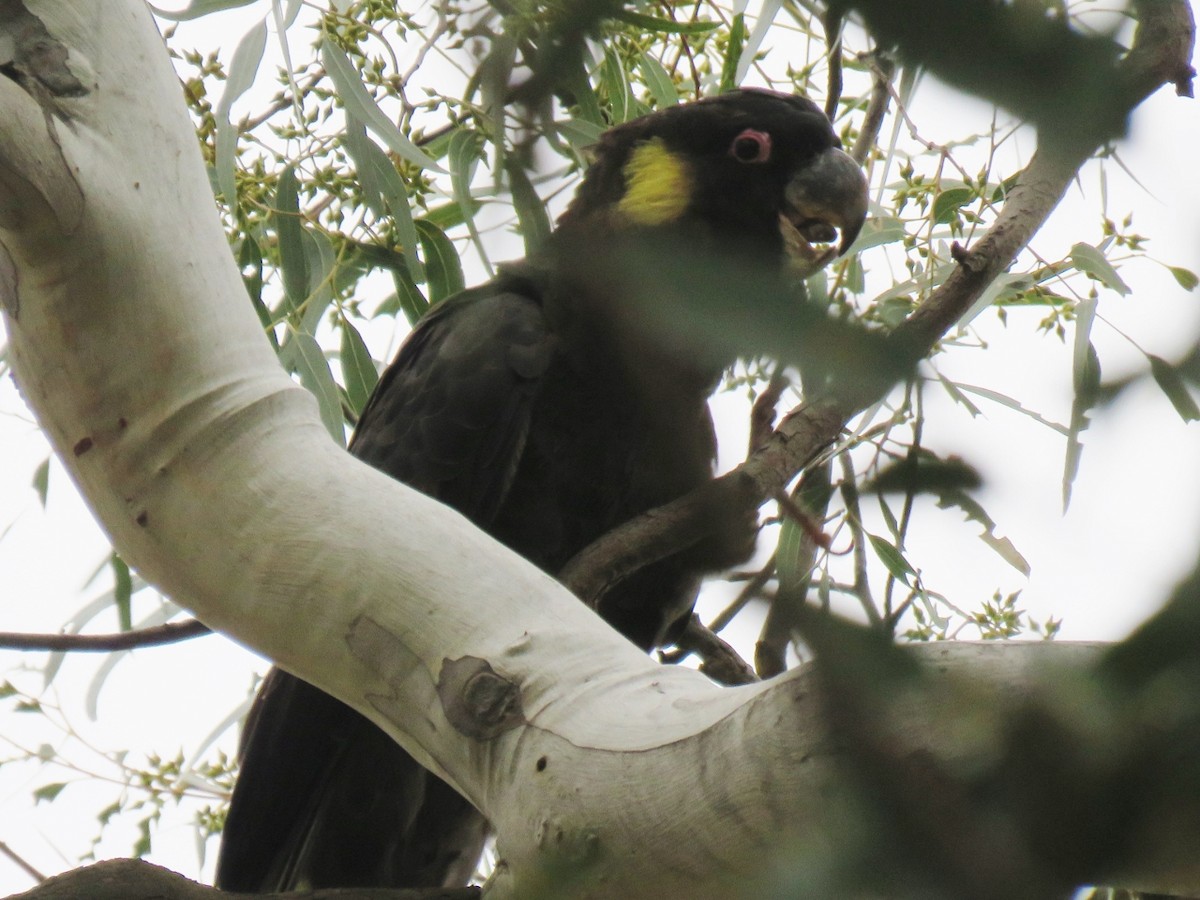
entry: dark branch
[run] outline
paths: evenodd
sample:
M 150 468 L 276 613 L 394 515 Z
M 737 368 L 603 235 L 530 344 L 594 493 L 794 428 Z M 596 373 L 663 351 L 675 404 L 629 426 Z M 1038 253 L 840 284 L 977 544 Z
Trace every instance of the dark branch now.
M 192 881 L 176 873 L 140 860 L 116 859 L 73 870 L 50 879 L 26 893 L 12 896 L 9 900 L 75 900 L 84 896 L 90 900 L 240 900 L 248 900 L 252 897 L 258 900 L 479 900 L 482 891 L 476 887 L 445 889 L 436 888 L 417 890 L 360 888 L 309 890 L 294 892 L 262 894 L 227 893 Z
M 729 686 L 751 683 L 758 680 L 753 670 L 730 645 L 709 629 L 693 614 L 676 643 L 677 651 L 671 654 L 671 660 L 677 662 L 694 653 L 701 658 L 700 671 L 718 683 Z
M 71 634 L 31 634 L 0 632 L 0 649 L 31 651 L 51 651 L 108 652 L 169 644 L 175 643 L 211 633 L 210 629 L 198 620 L 191 619 L 180 623 L 167 623 L 159 626 L 116 633 L 93 635 Z
M 877 141 L 891 97 L 891 80 L 895 70 L 895 64 L 882 53 L 877 53 L 870 57 L 873 76 L 873 85 L 861 129 L 850 154 L 860 165 L 864 164 Z

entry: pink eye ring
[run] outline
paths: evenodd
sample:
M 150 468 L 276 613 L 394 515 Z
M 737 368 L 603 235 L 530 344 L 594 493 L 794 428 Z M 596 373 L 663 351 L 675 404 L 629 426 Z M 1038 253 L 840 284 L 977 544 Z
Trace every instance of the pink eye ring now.
M 768 133 L 748 128 L 738 134 L 730 145 L 729 154 L 740 162 L 750 164 L 759 164 L 767 162 L 770 158 L 771 152 L 771 138 Z

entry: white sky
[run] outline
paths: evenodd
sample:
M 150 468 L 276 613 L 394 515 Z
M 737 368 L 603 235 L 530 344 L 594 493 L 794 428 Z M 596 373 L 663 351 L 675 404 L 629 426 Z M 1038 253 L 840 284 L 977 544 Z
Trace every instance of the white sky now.
M 1064 617 L 1063 638 L 1118 639 L 1161 603 L 1173 582 L 1190 566 L 1200 541 L 1200 426 L 1185 426 L 1151 381 L 1130 389 L 1114 406 L 1097 414 L 1084 436 L 1085 448 L 1071 510 L 1060 514 L 1064 438 L 1005 407 L 978 401 L 986 416 L 974 419 L 931 389 L 927 438 L 937 448 L 962 455 L 981 469 L 988 483 L 977 497 L 1033 567 L 1027 580 L 976 539 L 977 526 L 962 524 L 960 512 L 922 507 L 907 553 L 928 585 L 969 609 L 995 591 L 1023 590 L 1021 605 L 1037 618 Z M 106 544 L 59 466 L 51 467 L 49 507 L 43 512 L 30 486 L 33 470 L 49 452 L 7 378 L 0 386 L 0 630 L 52 632 L 108 582 L 86 590 L 82 586 L 106 556 Z M 81 699 L 103 658 L 78 656 L 67 660 L 55 682 L 71 725 L 100 750 L 169 755 L 194 746 L 243 700 L 261 661 L 222 638 L 210 637 L 173 648 L 140 650 L 114 668 L 99 697 L 97 722 L 89 721 Z M 1194 149 L 1200 145 L 1200 107 L 1163 89 L 1137 113 L 1131 139 L 1118 147 L 1122 158 L 1145 188 L 1108 166 L 1108 215 L 1118 221 L 1131 210 L 1154 258 L 1200 271 L 1200 182 Z M 944 375 L 1004 392 L 1052 421 L 1069 422 L 1071 397 L 1070 346 L 1032 333 L 1040 312 L 1011 311 L 1006 329 L 988 312 L 979 321 L 989 352 L 950 354 L 937 362 Z M 1200 294 L 1187 294 L 1161 266 L 1144 261 L 1121 270 L 1134 292 L 1123 298 L 1104 290 L 1093 336 L 1107 379 L 1144 369 L 1144 359 L 1118 332 L 1124 332 L 1146 350 L 1172 360 L 1187 350 L 1200 334 Z M 0 840 L 47 874 L 73 867 L 97 830 L 94 815 L 115 798 L 112 785 L 78 782 L 55 803 L 31 806 L 30 791 L 63 777 L 31 765 L 1 765 L 0 770 Z M 1053 259 L 1076 241 L 1099 242 L 1099 174 L 1093 162 L 1034 246 Z M 939 143 L 985 127 L 991 113 L 981 104 L 927 81 L 912 112 L 925 138 Z M 186 816 L 175 815 L 155 835 L 153 860 L 195 876 L 198 871 L 192 828 Z M 0 761 L 16 755 L 8 741 L 30 748 L 59 738 L 36 715 L 11 713 L 0 704 Z M 26 689 L 39 690 L 45 656 L 0 653 L 0 673 Z M 738 396 L 722 394 L 714 402 L 726 445 L 740 453 L 745 412 Z M 135 834 L 128 823 L 112 829 L 97 854 L 127 855 Z M 31 882 L 20 869 L 0 855 L 0 894 L 27 889 Z M 254 17 L 238 12 L 220 16 L 212 23 L 225 35 L 239 36 Z M 107 613 L 94 624 L 98 630 L 115 630 L 115 618 Z M 78 757 L 99 766 L 98 758 L 79 750 Z M 226 733 L 221 744 L 232 752 L 233 734 Z

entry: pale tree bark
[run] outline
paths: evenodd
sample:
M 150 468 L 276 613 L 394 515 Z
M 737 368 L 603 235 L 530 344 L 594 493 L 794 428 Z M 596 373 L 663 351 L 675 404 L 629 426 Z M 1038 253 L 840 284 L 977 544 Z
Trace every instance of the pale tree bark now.
M 988 830 L 972 813 L 970 790 L 983 771 L 1002 781 L 1023 771 L 1006 749 L 1015 727 L 1044 715 L 1056 747 L 1092 746 L 1121 731 L 1106 777 L 1117 777 L 1130 753 L 1123 720 L 1089 718 L 1085 674 L 1101 651 L 1068 645 L 941 645 L 914 652 L 934 664 L 923 676 L 906 669 L 909 657 L 810 625 L 813 646 L 838 646 L 842 669 L 801 669 L 764 683 L 721 690 L 693 671 L 656 665 L 610 629 L 558 583 L 495 543 L 448 509 L 358 463 L 330 442 L 311 398 L 280 370 L 251 308 L 221 229 L 178 83 L 147 10 L 139 0 L 0 0 L 0 19 L 43 30 L 0 71 L 0 282 L 13 365 L 24 395 L 117 548 L 140 573 L 206 622 L 359 709 L 479 806 L 497 829 L 499 862 L 488 897 L 726 897 L 821 885 L 819 868 L 870 833 L 850 826 L 884 780 L 887 812 L 919 833 L 930 859 L 914 863 L 906 849 L 879 847 L 876 875 L 937 864 L 971 896 L 1053 896 L 1074 881 L 1107 877 L 1200 890 L 1200 809 L 1174 815 L 1172 841 L 1159 840 L 1150 824 L 1162 806 L 1132 804 L 1118 849 L 1085 847 L 1074 867 L 1063 867 L 1024 830 L 1037 805 Z M 834 402 L 812 407 L 809 418 L 835 435 L 846 410 Z M 863 666 L 894 677 L 885 695 L 855 688 Z M 796 452 L 796 431 L 767 450 Z M 1055 807 L 1051 832 L 1073 811 Z

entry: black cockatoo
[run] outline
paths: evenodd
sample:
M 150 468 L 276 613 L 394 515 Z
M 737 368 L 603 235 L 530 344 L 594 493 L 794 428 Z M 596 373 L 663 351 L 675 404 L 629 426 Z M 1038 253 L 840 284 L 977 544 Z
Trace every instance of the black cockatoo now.
M 706 401 L 730 359 L 672 336 L 670 324 L 644 305 L 655 300 L 654 265 L 622 266 L 622 247 L 691 254 L 709 270 L 724 272 L 711 287 L 729 308 L 754 308 L 739 272 L 784 274 L 800 255 L 802 268 L 819 264 L 854 240 L 866 216 L 866 182 L 858 166 L 843 152 L 826 116 L 807 99 L 767 91 L 743 90 L 651 113 L 605 132 L 576 196 L 539 253 L 502 269 L 497 278 L 440 303 L 416 326 L 381 379 L 362 416 L 349 448 L 359 459 L 457 509 L 486 531 L 551 574 L 592 541 L 636 515 L 681 496 L 711 479 L 716 444 Z M 273 669 L 263 686 L 244 729 L 240 772 L 226 823 L 217 872 L 217 886 L 236 892 L 347 886 L 434 886 L 464 882 L 476 863 L 486 832 L 479 814 L 359 714 L 289 674 Z M 669 641 L 689 618 L 701 575 L 745 560 L 754 538 L 744 515 L 674 557 L 652 564 L 616 585 L 599 603 L 600 615 L 646 650 Z M 809 242 L 841 242 L 823 252 Z

